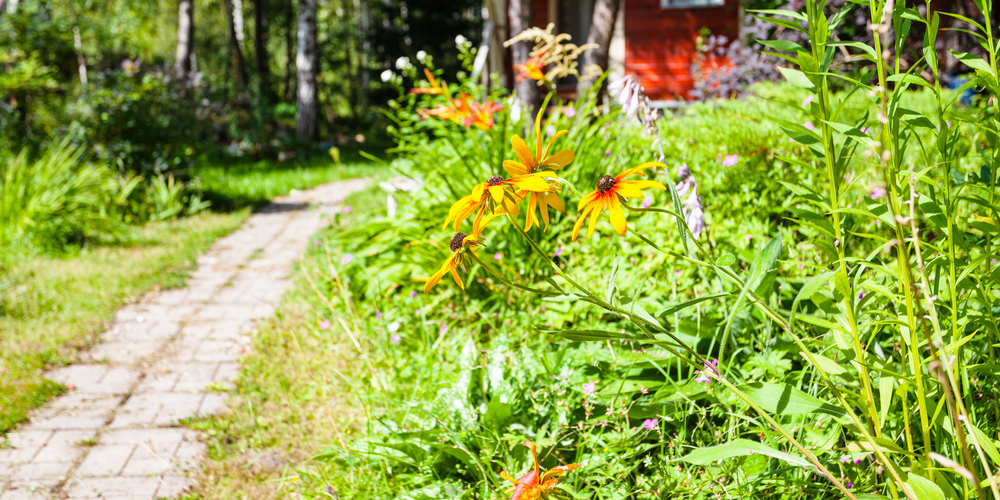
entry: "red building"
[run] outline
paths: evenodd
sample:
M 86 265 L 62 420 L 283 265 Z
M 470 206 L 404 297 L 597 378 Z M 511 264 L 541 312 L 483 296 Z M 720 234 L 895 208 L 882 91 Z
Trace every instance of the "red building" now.
M 610 67 L 613 80 L 628 74 L 638 77 L 651 100 L 672 101 L 689 99 L 689 91 L 693 89 L 692 65 L 697 55 L 697 38 L 701 30 L 706 28 L 713 34 L 726 36 L 731 40 L 739 37 L 741 14 L 738 0 L 623 0 L 610 49 Z M 555 31 L 569 33 L 574 43 L 581 44 L 586 41 L 593 9 L 593 0 L 533 0 L 533 25 L 544 27 L 551 22 L 555 23 Z M 725 64 L 725 61 L 709 61 L 708 64 Z

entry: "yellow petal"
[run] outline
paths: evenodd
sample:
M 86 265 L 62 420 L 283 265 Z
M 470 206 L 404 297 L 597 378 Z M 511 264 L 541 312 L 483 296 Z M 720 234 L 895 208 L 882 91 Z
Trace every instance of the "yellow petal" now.
M 589 193 L 582 198 L 578 204 L 578 210 L 582 210 L 584 206 L 589 204 L 595 199 L 599 196 L 599 192 L 595 190 Z
M 592 238 L 594 232 L 596 227 L 596 223 L 599 215 L 605 206 L 606 204 L 605 200 L 599 199 L 594 202 L 594 209 L 591 213 L 591 216 L 588 227 L 588 238 Z
M 641 190 L 634 185 L 624 181 L 616 183 L 613 189 L 616 194 L 628 198 L 643 198 L 644 196 Z
M 516 156 L 522 164 L 530 168 L 536 165 L 537 162 L 526 144 L 518 135 L 514 135 L 511 140 L 513 149 Z
M 506 160 L 502 163 L 505 170 L 511 177 L 515 177 L 530 174 L 530 168 L 526 167 L 524 164 L 510 160 Z
M 529 196 L 528 203 L 528 207 L 526 213 L 526 220 L 524 230 L 527 231 L 531 228 L 535 220 L 535 216 L 536 206 L 538 195 L 537 193 L 533 193 Z
M 463 283 L 460 277 L 457 272 L 457 266 L 453 265 L 450 269 L 453 278 L 459 287 L 464 290 L 465 288 Z
M 661 183 L 656 181 L 650 180 L 634 180 L 630 181 L 621 181 L 616 183 L 616 187 L 619 185 L 631 185 L 640 189 L 655 188 L 653 189 L 665 190 L 665 186 Z
M 619 201 L 617 197 L 613 197 L 609 200 L 608 209 L 612 226 L 620 236 L 625 236 L 627 229 L 627 223 Z
M 541 124 L 543 116 L 544 110 L 544 106 L 540 106 L 540 108 L 537 114 L 535 122 L 535 127 L 536 147 L 535 151 L 537 155 L 535 159 L 536 166 L 541 157 L 541 147 L 542 143 L 541 138 Z M 539 70 L 539 76 L 542 76 Z M 537 80 L 541 78 L 535 78 Z
M 489 186 L 489 191 L 492 198 L 496 203 L 500 203 L 503 199 L 504 195 L 504 191 L 503 186 L 499 185 L 494 186 Z
M 573 241 L 575 241 L 577 237 L 579 231 L 583 224 L 586 219 L 587 215 L 594 207 L 588 205 L 587 208 L 582 211 L 576 223 L 575 222 L 572 238 Z
M 542 154 L 541 158 L 545 158 L 547 157 L 552 145 L 557 139 L 563 135 L 567 134 L 570 131 L 566 130 L 557 131 L 547 144 L 543 154 Z
M 570 150 L 563 150 L 549 157 L 545 162 L 545 166 L 555 169 L 559 169 L 572 162 L 575 158 L 575 153 Z
M 458 252 L 456 251 L 451 254 L 438 271 L 433 274 L 427 281 L 424 288 L 424 292 L 427 293 L 438 283 L 447 272 Z

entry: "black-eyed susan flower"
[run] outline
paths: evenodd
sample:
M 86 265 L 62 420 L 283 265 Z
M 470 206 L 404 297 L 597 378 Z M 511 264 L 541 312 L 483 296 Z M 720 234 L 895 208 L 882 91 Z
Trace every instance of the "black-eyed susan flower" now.
M 649 162 L 627 170 L 614 177 L 606 175 L 597 180 L 596 190 L 586 195 L 578 204 L 578 209 L 582 211 L 573 231 L 573 240 L 575 240 L 582 225 L 589 213 L 590 219 L 588 230 L 588 237 L 592 236 L 595 230 L 598 216 L 607 207 L 612 226 L 619 235 L 624 236 L 627 231 L 627 223 L 621 204 L 624 198 L 645 198 L 642 189 L 651 188 L 665 190 L 665 186 L 656 181 L 648 180 L 623 180 L 632 175 L 645 175 L 643 170 L 654 167 L 666 167 L 660 162 Z
M 505 170 L 512 176 L 517 176 L 540 172 L 550 172 L 555 171 L 571 163 L 575 157 L 575 153 L 571 150 L 563 150 L 549 155 L 553 143 L 568 131 L 563 129 L 554 134 L 543 150 L 541 136 L 541 123 L 542 111 L 540 111 L 535 121 L 535 153 L 532 153 L 525 141 L 515 134 L 512 138 L 512 148 L 518 161 L 506 160 L 503 164 Z M 536 211 L 540 207 L 541 219 L 547 229 L 549 222 L 548 209 L 549 205 L 560 212 L 566 211 L 562 201 L 557 194 L 559 187 L 553 186 L 548 192 L 517 193 L 523 197 L 528 196 L 528 209 L 526 215 L 525 230 L 528 230 L 539 221 Z
M 451 221 L 455 220 L 455 230 L 457 231 L 460 223 L 475 212 L 477 220 L 487 213 L 491 214 L 508 213 L 515 216 L 519 214 L 517 204 L 525 197 L 516 193 L 523 192 L 546 192 L 551 189 L 551 185 L 546 181 L 546 177 L 555 177 L 551 172 L 539 172 L 529 174 L 513 176 L 506 179 L 499 175 L 491 177 L 484 182 L 476 185 L 471 194 L 464 197 L 455 202 L 450 209 L 448 217 L 444 223 L 442 229 Z
M 468 255 L 482 246 L 480 239 L 480 234 L 490 220 L 498 215 L 488 215 L 484 217 L 477 217 L 473 225 L 472 233 L 467 235 L 458 231 L 450 240 L 449 247 L 452 252 L 438 271 L 433 274 L 427 281 L 423 292 L 428 293 L 449 271 L 460 288 L 464 289 L 464 285 L 457 271 L 459 267 L 463 266 Z
M 530 448 L 534 465 L 533 469 L 515 480 L 504 471 L 500 472 L 502 478 L 516 485 L 504 492 L 511 495 L 510 500 L 534 500 L 547 495 L 547 493 L 555 488 L 561 476 L 581 466 L 579 463 L 560 466 L 555 467 L 544 472 L 540 473 L 536 449 L 534 443 L 525 441 L 524 445 Z

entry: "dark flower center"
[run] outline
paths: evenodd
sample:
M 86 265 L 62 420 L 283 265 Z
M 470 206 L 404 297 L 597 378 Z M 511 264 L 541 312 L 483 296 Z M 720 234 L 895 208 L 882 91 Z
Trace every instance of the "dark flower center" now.
M 493 176 L 487 179 L 486 183 L 492 186 L 498 185 L 502 183 L 504 181 L 503 177 L 502 177 L 498 175 L 497 176 Z
M 466 234 L 459 232 L 454 235 L 451 241 L 449 247 L 454 252 L 459 250 L 463 245 L 463 241 L 467 236 Z
M 597 185 L 597 189 L 600 194 L 604 194 L 613 188 L 616 182 L 615 178 L 609 175 L 605 175 L 598 180 Z

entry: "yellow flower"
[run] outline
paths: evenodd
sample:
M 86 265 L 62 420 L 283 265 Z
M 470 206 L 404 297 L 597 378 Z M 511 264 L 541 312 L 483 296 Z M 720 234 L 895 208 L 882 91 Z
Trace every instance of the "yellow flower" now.
M 543 151 L 541 141 L 541 125 L 542 111 L 539 112 L 535 122 L 535 153 L 533 154 L 523 139 L 515 134 L 512 138 L 512 147 L 518 161 L 506 160 L 503 164 L 505 170 L 512 176 L 517 176 L 540 172 L 548 172 L 557 170 L 571 163 L 575 157 L 575 153 L 570 150 L 563 150 L 549 156 L 552 144 L 561 136 L 567 134 L 567 130 L 558 131 L 549 141 Z M 526 215 L 525 232 L 539 221 L 535 209 L 540 207 L 542 220 L 547 229 L 549 222 L 548 207 L 551 206 L 560 212 L 565 212 L 564 205 L 556 193 L 559 188 L 554 186 L 547 192 L 531 192 L 529 196 L 528 209 Z M 517 193 L 523 197 L 529 193 Z
M 468 235 L 458 232 L 453 237 L 450 242 L 449 247 L 452 252 L 438 271 L 433 274 L 427 281 L 424 288 L 425 293 L 429 292 L 443 277 L 446 273 L 450 272 L 457 285 L 464 290 L 464 285 L 456 270 L 465 263 L 466 254 L 472 252 L 482 246 L 479 237 L 488 222 L 499 215 L 489 215 L 484 217 L 477 217 L 474 223 L 472 233 Z
M 500 472 L 502 478 L 516 485 L 504 492 L 511 495 L 510 500 L 535 500 L 544 495 L 555 487 L 561 476 L 583 465 L 578 463 L 554 467 L 540 474 L 539 466 L 535 444 L 530 441 L 523 444 L 530 448 L 534 464 L 533 469 L 515 480 L 504 471 Z
M 625 181 L 626 177 L 636 174 L 646 176 L 642 170 L 653 167 L 666 167 L 661 162 L 648 162 L 634 168 L 626 170 L 615 177 L 605 175 L 598 180 L 596 190 L 586 195 L 578 204 L 578 209 L 582 211 L 573 231 L 573 240 L 575 240 L 585 218 L 590 214 L 590 219 L 588 231 L 588 238 L 593 235 L 599 214 L 607 207 L 611 223 L 613 227 L 619 235 L 624 236 L 627 231 L 627 223 L 621 205 L 624 198 L 634 198 L 643 199 L 644 195 L 641 190 L 647 188 L 666 190 L 661 183 L 650 180 L 643 180 Z
M 536 192 L 546 192 L 552 188 L 544 178 L 556 176 L 548 171 L 514 176 L 506 180 L 501 176 L 494 176 L 475 186 L 472 193 L 460 199 L 451 206 L 447 220 L 442 225 L 442 230 L 454 219 L 456 232 L 460 223 L 478 210 L 477 221 L 488 208 L 490 214 L 508 213 L 515 216 L 519 214 L 517 205 L 525 196 L 517 193 Z

